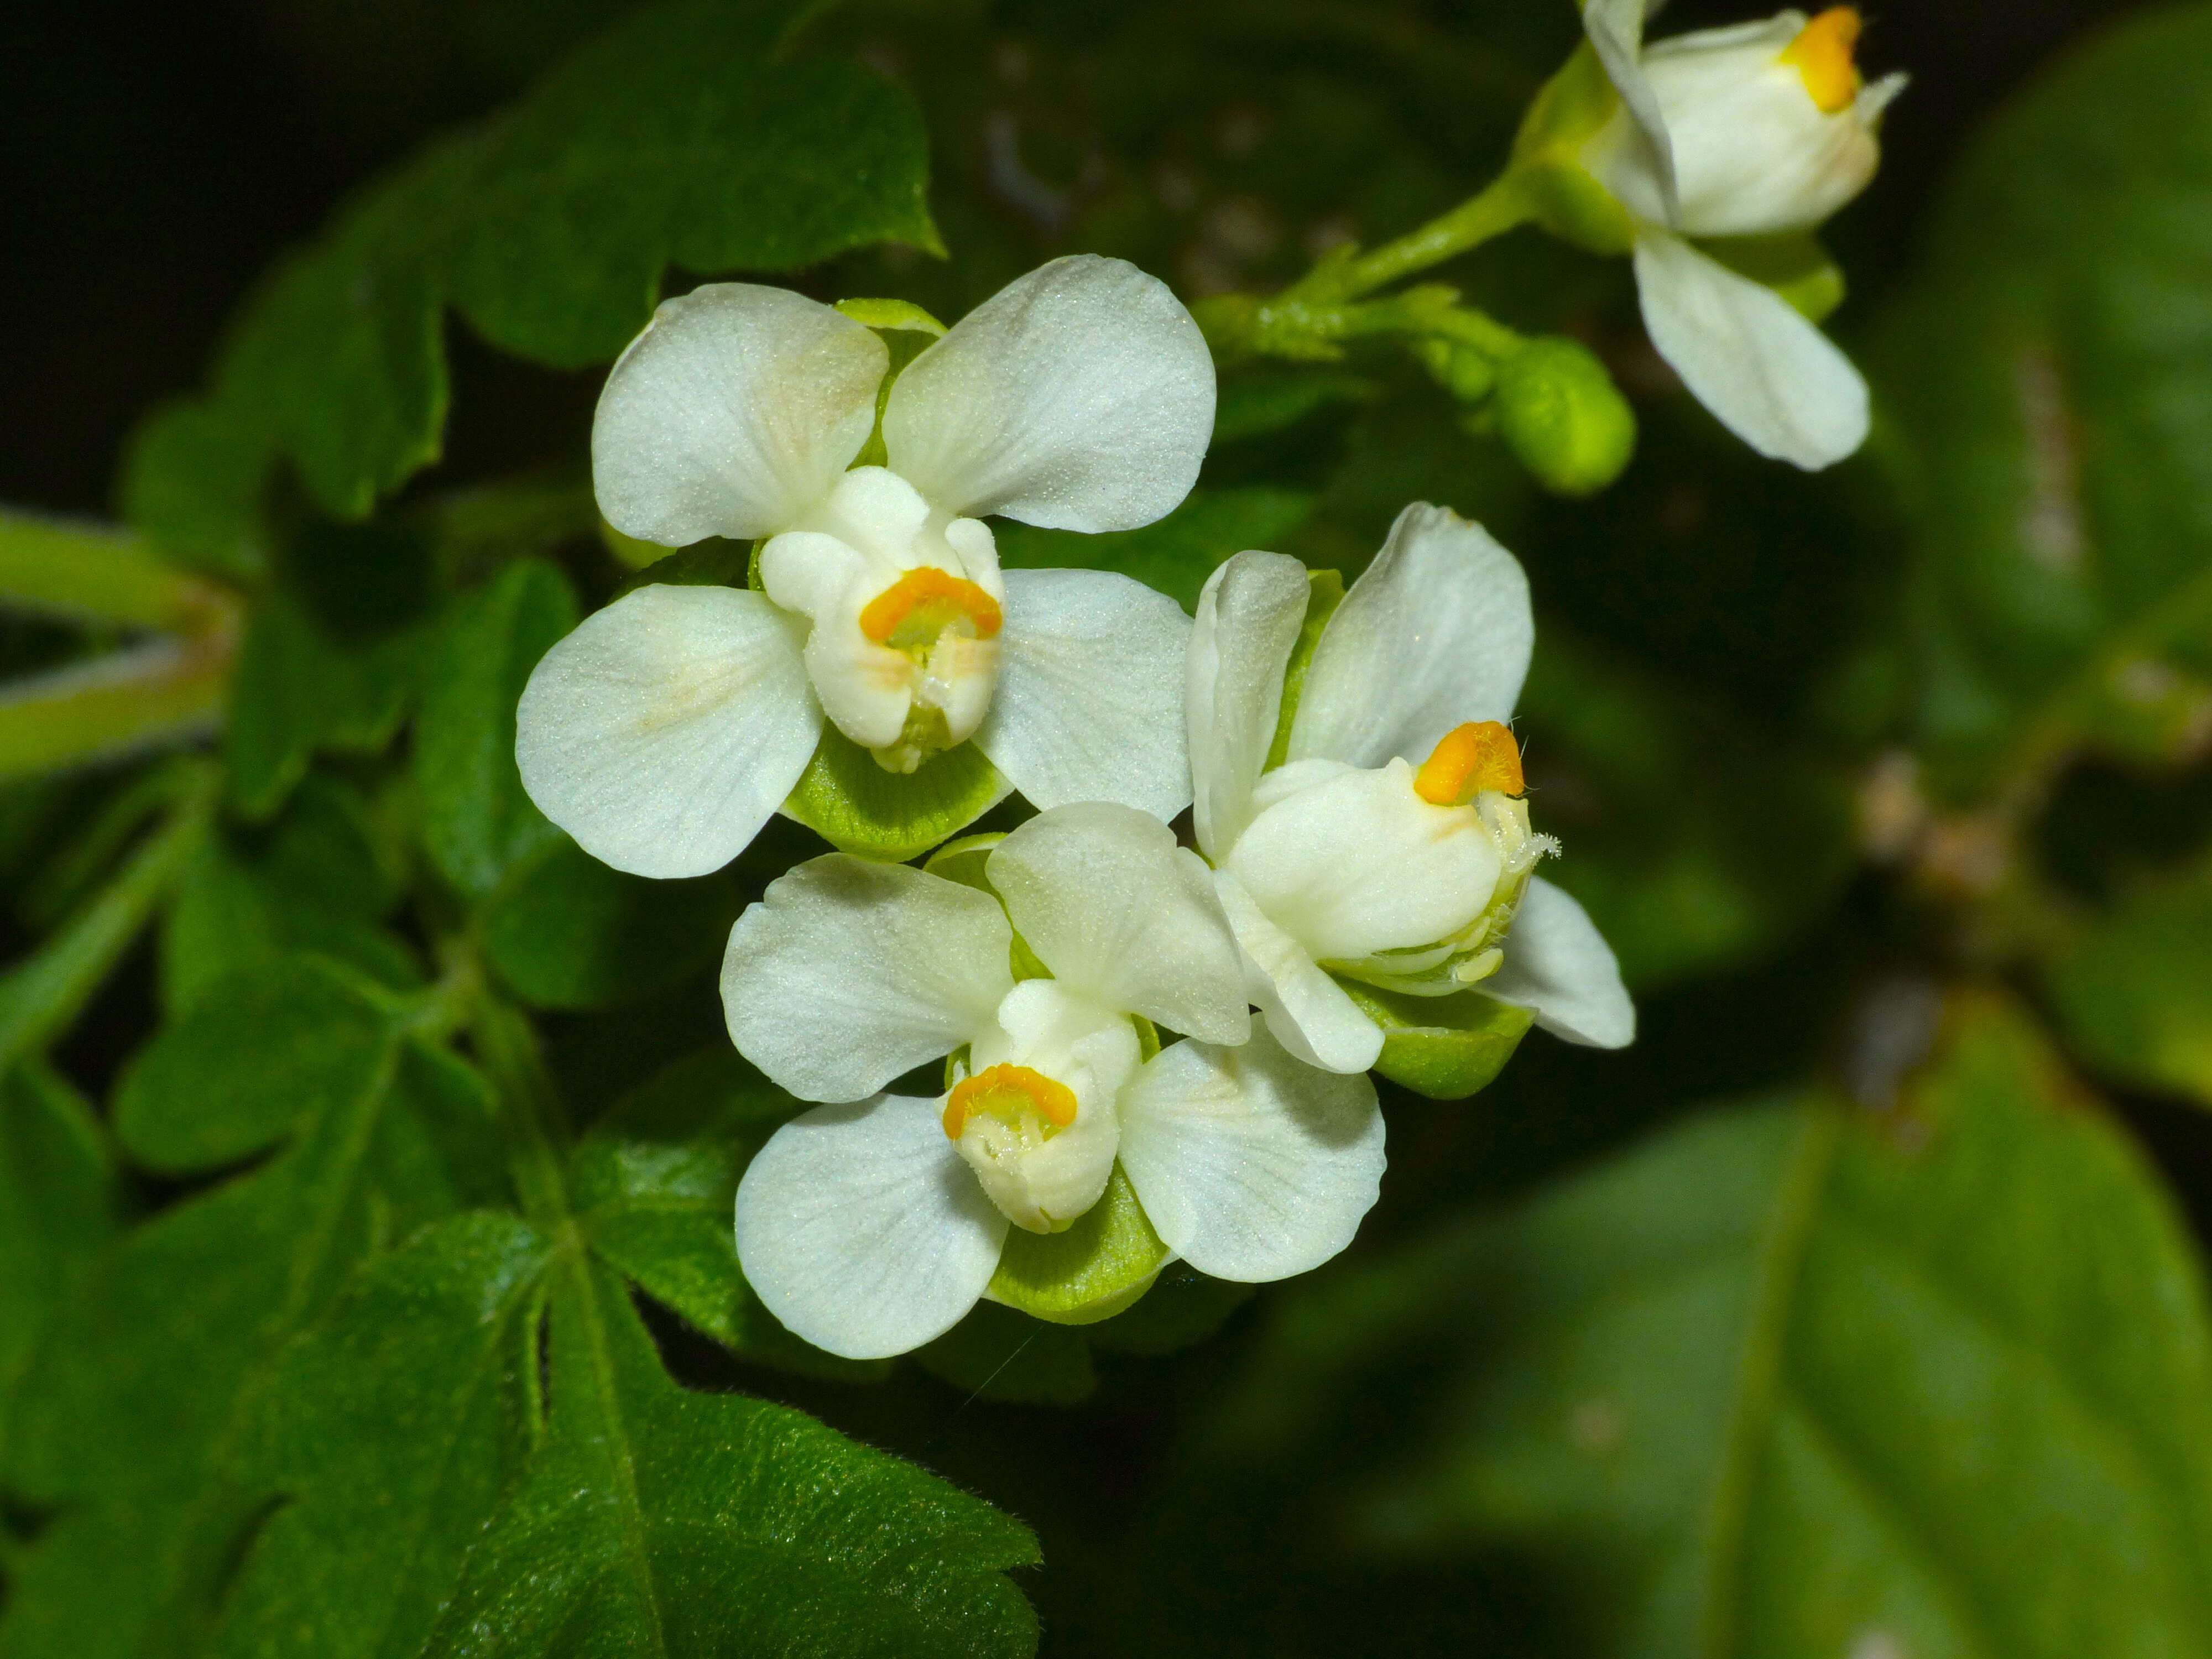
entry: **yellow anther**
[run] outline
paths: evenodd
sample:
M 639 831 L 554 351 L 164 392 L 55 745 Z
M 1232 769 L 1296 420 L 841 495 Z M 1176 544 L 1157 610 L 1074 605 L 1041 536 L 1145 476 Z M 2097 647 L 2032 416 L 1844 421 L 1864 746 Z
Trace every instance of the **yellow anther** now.
M 1077 1098 L 1069 1087 L 1031 1068 L 1004 1063 L 993 1066 L 958 1083 L 951 1092 L 943 1115 L 943 1124 L 949 1139 L 959 1140 L 970 1115 L 988 1112 L 1014 1122 L 1028 1113 L 1042 1117 L 1055 1130 L 1070 1127 L 1077 1115 Z
M 1425 801 L 1439 805 L 1466 805 L 1482 791 L 1495 789 L 1518 797 L 1525 789 L 1520 752 L 1509 727 L 1495 720 L 1462 724 L 1444 735 L 1419 769 L 1414 779 L 1414 790 Z
M 1852 6 L 1834 6 L 1814 16 L 1781 55 L 1783 62 L 1796 67 L 1815 106 L 1825 113 L 1834 114 L 1850 106 L 1863 85 L 1853 56 L 1862 26 L 1860 13 Z
M 999 633 L 1003 621 L 1000 604 L 978 585 L 933 567 L 912 568 L 863 608 L 859 619 L 861 630 L 868 639 L 894 649 L 910 650 L 932 646 L 945 626 L 964 620 L 971 625 L 975 637 L 988 639 Z

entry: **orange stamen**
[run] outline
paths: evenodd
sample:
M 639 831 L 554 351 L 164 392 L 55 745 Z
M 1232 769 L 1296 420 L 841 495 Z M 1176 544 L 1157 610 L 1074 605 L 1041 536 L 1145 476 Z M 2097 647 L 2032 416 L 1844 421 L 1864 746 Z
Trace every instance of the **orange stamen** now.
M 1025 1112 L 1036 1112 L 1058 1130 L 1071 1127 L 1077 1115 L 1077 1100 L 1071 1088 L 1029 1067 L 1001 1063 L 963 1079 L 951 1091 L 942 1117 L 947 1137 L 958 1141 L 972 1113 L 994 1112 L 1010 1119 Z
M 1483 790 L 1497 789 L 1514 797 L 1523 793 L 1525 787 L 1520 751 L 1509 727 L 1495 720 L 1466 723 L 1446 733 L 1416 774 L 1413 787 L 1424 801 L 1440 805 L 1465 805 Z
M 1000 631 L 1003 620 L 1000 605 L 980 586 L 934 568 L 921 567 L 910 570 L 864 607 L 859 618 L 861 630 L 869 640 L 900 650 L 931 646 L 945 626 L 963 619 L 971 624 L 975 637 L 988 639 Z
M 1813 17 L 1782 54 L 1782 61 L 1798 69 L 1814 104 L 1825 113 L 1836 114 L 1852 105 L 1863 83 L 1853 59 L 1862 26 L 1859 12 L 1852 6 L 1834 6 Z

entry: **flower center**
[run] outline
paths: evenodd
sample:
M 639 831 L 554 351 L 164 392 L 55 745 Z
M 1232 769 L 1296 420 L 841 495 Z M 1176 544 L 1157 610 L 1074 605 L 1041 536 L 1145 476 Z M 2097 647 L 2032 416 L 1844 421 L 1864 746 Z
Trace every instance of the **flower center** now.
M 1437 805 L 1466 805 L 1485 790 L 1496 790 L 1517 798 L 1526 790 L 1520 752 L 1510 729 L 1498 721 L 1464 723 L 1445 734 L 1415 775 L 1414 789 L 1423 800 Z
M 1780 60 L 1798 69 L 1812 101 L 1824 113 L 1835 114 L 1849 107 L 1856 99 L 1863 83 L 1853 58 L 1863 21 L 1857 10 L 1852 6 L 1834 6 L 1813 17 L 1784 52 Z
M 943 1126 L 950 1139 L 960 1141 L 971 1115 L 988 1113 L 1015 1129 L 1030 1131 L 1024 1137 L 1041 1141 L 1075 1123 L 1078 1103 L 1074 1092 L 1065 1085 L 1028 1066 L 1000 1062 L 961 1081 L 951 1091 L 943 1115 Z
M 1000 631 L 1004 619 L 1000 604 L 979 585 L 927 565 L 910 570 L 862 608 L 858 623 L 864 635 L 874 643 L 907 653 L 927 652 L 947 627 L 964 622 L 973 637 L 989 640 Z

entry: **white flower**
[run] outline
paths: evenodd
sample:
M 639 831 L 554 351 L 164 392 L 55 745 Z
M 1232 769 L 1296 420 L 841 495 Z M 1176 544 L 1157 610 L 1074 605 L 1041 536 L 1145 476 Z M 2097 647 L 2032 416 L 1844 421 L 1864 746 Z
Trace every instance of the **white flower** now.
M 1341 1250 L 1375 1200 L 1383 1164 L 1382 1126 L 1371 1085 L 1304 1066 L 1250 1027 L 1237 946 L 1202 864 L 1155 817 L 1121 805 L 1087 803 L 1046 811 L 1004 838 L 984 864 L 994 893 L 909 867 L 825 855 L 779 878 L 733 928 L 721 980 L 730 1033 L 740 1051 L 789 1093 L 827 1104 L 781 1127 L 749 1166 L 737 1194 L 737 1244 L 748 1282 L 789 1329 L 828 1351 L 860 1358 L 901 1353 L 949 1329 L 985 1294 L 1012 1224 L 1037 1233 L 1062 1230 L 1099 1199 L 1117 1158 L 1153 1227 L 1168 1248 L 1209 1275 L 1256 1283 L 1308 1270 Z M 878 1092 L 901 1073 L 959 1051 L 952 1088 L 933 1100 Z M 1134 1015 L 1188 1035 L 1146 1061 Z M 1052 976 L 1017 980 L 1011 963 L 1016 931 Z
M 1793 9 L 1759 21 L 1642 44 L 1644 0 L 1587 0 L 1583 13 L 1589 40 L 1620 98 L 1613 115 L 1583 148 L 1583 161 L 1633 220 L 1633 258 L 1643 314 L 1654 345 L 1703 404 L 1755 450 L 1812 470 L 1849 456 L 1863 442 L 1869 426 L 1868 391 L 1855 368 L 1818 328 L 1772 289 L 1732 270 L 1688 239 L 1767 236 L 1811 230 L 1861 192 L 1877 170 L 1879 116 L 1905 84 L 1900 73 L 1863 86 L 1852 58 L 1861 22 L 1855 9 L 1835 6 L 1810 19 Z
M 879 398 L 890 354 L 880 337 L 852 317 L 781 289 L 712 284 L 664 304 L 611 373 L 599 404 L 592 448 L 598 501 L 608 521 L 625 534 L 668 546 L 712 536 L 766 540 L 758 559 L 764 592 L 711 586 L 646 586 L 589 618 L 544 657 L 526 688 L 518 714 L 517 761 L 532 800 L 588 851 L 615 867 L 651 877 L 702 874 L 726 863 L 788 795 L 817 746 L 825 717 L 891 771 L 969 739 L 1031 803 L 1112 799 L 1171 817 L 1188 799 L 1186 763 L 1173 738 L 1188 621 L 1171 600 L 1118 574 L 1082 570 L 1003 571 L 981 514 L 1088 532 L 1148 524 L 1173 509 L 1194 483 L 1210 435 L 1215 379 L 1195 325 L 1159 282 L 1115 259 L 1060 258 L 1009 285 L 916 356 L 879 404 L 883 465 L 853 466 L 878 427 Z
M 1360 1072 L 1376 1062 L 1383 1034 L 1338 983 L 1337 975 L 1421 996 L 1474 991 L 1532 1011 L 1537 1023 L 1572 1042 L 1614 1048 L 1632 1040 L 1635 1018 L 1611 952 L 1574 899 L 1530 872 L 1553 842 L 1530 831 L 1516 747 L 1507 726 L 1528 663 L 1534 633 L 1525 578 L 1516 561 L 1483 531 L 1442 508 L 1417 503 L 1401 514 L 1382 550 L 1324 625 L 1301 684 L 1282 765 L 1266 769 L 1278 729 L 1286 671 L 1308 608 L 1308 574 L 1295 559 L 1247 550 L 1214 573 L 1201 597 L 1189 653 L 1188 709 L 1196 838 L 1248 959 L 1249 989 L 1272 1032 L 1292 1054 L 1338 1073 Z

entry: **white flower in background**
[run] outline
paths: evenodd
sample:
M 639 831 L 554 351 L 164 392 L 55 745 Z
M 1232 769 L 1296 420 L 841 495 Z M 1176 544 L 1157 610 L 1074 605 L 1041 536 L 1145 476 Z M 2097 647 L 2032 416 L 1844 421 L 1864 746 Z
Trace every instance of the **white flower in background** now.
M 517 757 L 526 789 L 544 813 L 604 862 L 641 875 L 680 878 L 720 868 L 788 796 L 819 741 L 824 716 L 892 772 L 971 740 L 1033 804 L 1109 799 L 1172 817 L 1188 801 L 1187 765 L 1176 739 L 1187 620 L 1171 599 L 1103 571 L 1003 571 L 981 519 L 993 513 L 1043 527 L 1121 531 L 1152 522 L 1182 501 L 1211 437 L 1215 378 L 1197 325 L 1162 283 L 1118 259 L 1080 256 L 1058 260 L 1013 283 L 922 350 L 879 399 L 883 465 L 852 465 L 878 428 L 879 393 L 889 370 L 888 349 L 874 331 L 787 289 L 709 284 L 663 306 L 613 368 L 599 400 L 592 442 L 597 499 L 607 520 L 625 534 L 665 546 L 714 536 L 765 540 L 758 562 L 764 592 L 687 585 L 644 586 L 590 617 L 541 662 L 519 710 Z
M 1855 368 L 1815 325 L 1772 289 L 1736 272 L 1694 246 L 1692 239 L 1759 237 L 1812 230 L 1861 192 L 1877 170 L 1877 120 L 1906 82 L 1899 73 L 1863 86 L 1853 58 L 1861 19 L 1852 7 L 1832 7 L 1811 18 L 1790 9 L 1767 20 L 1642 44 L 1645 0 L 1586 0 L 1585 30 L 1621 100 L 1609 121 L 1583 147 L 1582 161 L 1633 220 L 1633 258 L 1643 315 L 1654 345 L 1703 404 L 1759 453 L 1814 470 L 1848 456 L 1863 442 L 1869 426 L 1868 390 Z
M 1267 1281 L 1310 1269 L 1342 1249 L 1376 1199 L 1383 1164 L 1383 1127 L 1371 1085 L 1303 1066 L 1250 1026 L 1237 945 L 1203 865 L 1155 817 L 1123 806 L 1091 803 L 1041 813 L 989 853 L 985 876 L 1000 896 L 917 869 L 828 854 L 776 880 L 733 928 L 721 980 L 730 1032 L 739 1051 L 792 1095 L 827 1104 L 782 1127 L 750 1164 L 738 1191 L 735 1233 L 745 1277 L 769 1309 L 805 1340 L 851 1358 L 905 1352 L 952 1327 L 986 1291 L 1012 1224 L 1038 1233 L 1063 1230 L 1100 1199 L 1117 1158 L 1159 1238 L 1205 1273 L 1237 1281 Z M 933 1100 L 879 1092 L 902 1073 L 960 1051 L 952 1087 Z M 1146 1061 L 1134 1015 L 1187 1035 Z M 1009 960 L 1016 932 L 1051 977 L 1016 980 Z
M 1196 839 L 1248 960 L 1249 988 L 1275 1037 L 1294 1055 L 1339 1073 L 1361 1072 L 1377 1060 L 1383 1034 L 1337 982 L 1338 976 L 1421 996 L 1474 991 L 1532 1011 L 1536 1023 L 1573 1042 L 1618 1048 L 1632 1039 L 1635 1018 L 1612 953 L 1576 901 L 1531 872 L 1556 844 L 1530 830 L 1517 748 L 1507 726 L 1529 660 L 1534 634 L 1526 580 L 1516 561 L 1484 532 L 1443 508 L 1418 503 L 1401 513 L 1382 549 L 1324 625 L 1301 684 L 1283 764 L 1267 770 L 1290 659 L 1309 604 L 1305 567 L 1285 556 L 1247 550 L 1217 571 L 1202 594 L 1190 647 L 1188 710 Z

